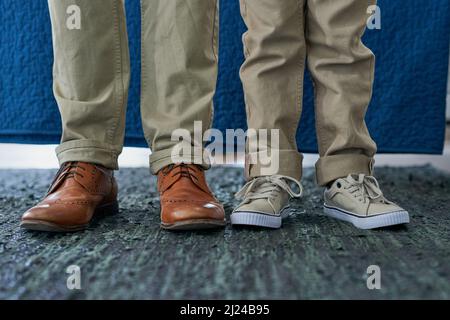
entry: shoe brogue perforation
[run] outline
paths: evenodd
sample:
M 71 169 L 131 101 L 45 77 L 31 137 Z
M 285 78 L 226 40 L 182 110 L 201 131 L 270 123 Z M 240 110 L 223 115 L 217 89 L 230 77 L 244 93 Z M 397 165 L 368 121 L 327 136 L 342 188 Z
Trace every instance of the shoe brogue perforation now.
M 108 169 L 92 164 L 80 162 L 70 162 L 62 165 L 52 182 L 48 192 L 44 198 L 34 207 L 30 209 L 23 215 L 21 225 L 24 228 L 33 230 L 63 232 L 70 232 L 82 230 L 86 228 L 93 217 L 95 213 L 114 213 L 118 210 L 117 197 L 117 188 L 112 171 Z

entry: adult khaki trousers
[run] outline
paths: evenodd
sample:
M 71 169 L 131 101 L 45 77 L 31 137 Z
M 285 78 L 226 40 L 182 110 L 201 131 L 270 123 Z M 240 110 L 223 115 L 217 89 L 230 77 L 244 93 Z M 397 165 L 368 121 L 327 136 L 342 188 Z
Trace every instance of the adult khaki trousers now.
M 122 0 L 48 0 L 52 23 L 54 50 L 54 92 L 61 114 L 63 126 L 62 140 L 57 152 L 60 163 L 71 161 L 83 161 L 101 164 L 112 169 L 118 169 L 117 159 L 122 150 L 124 136 L 126 107 L 130 77 L 130 64 L 124 4 Z M 171 150 L 178 142 L 171 139 L 172 131 L 179 128 L 194 132 L 194 121 L 202 121 L 203 131 L 210 127 L 212 116 L 212 101 L 215 91 L 217 75 L 218 21 L 218 5 L 216 0 L 142 0 L 142 57 L 141 110 L 144 133 L 152 151 L 150 164 L 153 174 L 171 163 Z M 185 159 L 198 162 L 203 159 Z
M 301 112 L 304 72 L 306 61 L 315 85 L 315 116 L 320 158 L 316 165 L 316 180 L 321 186 L 351 173 L 373 174 L 373 157 L 376 151 L 376 145 L 370 137 L 364 119 L 367 107 L 371 99 L 374 70 L 374 55 L 361 41 L 368 17 L 367 11 L 369 6 L 376 4 L 374 0 L 240 0 L 242 15 L 248 28 L 243 38 L 246 59 L 241 69 L 241 77 L 244 88 L 249 129 L 280 129 L 280 145 L 269 145 L 268 148 L 279 152 L 279 168 L 276 173 L 300 179 L 302 171 L 302 155 L 297 152 L 296 134 Z M 261 175 L 262 164 L 258 163 L 251 164 L 248 159 L 255 154 L 247 154 L 246 174 L 249 178 Z M 256 149 L 256 154 L 263 151 Z

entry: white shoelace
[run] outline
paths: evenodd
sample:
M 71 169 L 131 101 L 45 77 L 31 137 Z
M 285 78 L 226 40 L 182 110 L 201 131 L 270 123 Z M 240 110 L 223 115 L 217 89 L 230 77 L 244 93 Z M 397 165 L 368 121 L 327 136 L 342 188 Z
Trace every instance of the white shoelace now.
M 372 176 L 368 176 L 364 174 L 359 174 L 357 179 L 354 178 L 354 175 L 351 174 L 347 176 L 346 180 L 349 184 L 346 188 L 350 193 L 361 201 L 365 201 L 366 199 L 373 200 L 380 200 L 385 202 L 389 202 L 384 197 L 376 178 Z
M 247 201 L 259 199 L 268 199 L 269 203 L 273 207 L 271 200 L 274 197 L 279 195 L 282 190 L 286 191 L 290 196 L 296 198 L 301 197 L 303 192 L 303 188 L 299 181 L 293 178 L 287 176 L 279 175 L 275 175 L 271 176 L 264 176 L 255 178 L 246 183 L 240 191 L 235 194 L 236 198 L 241 199 L 246 199 Z M 288 182 L 292 182 L 299 187 L 299 192 L 297 193 L 292 189 Z

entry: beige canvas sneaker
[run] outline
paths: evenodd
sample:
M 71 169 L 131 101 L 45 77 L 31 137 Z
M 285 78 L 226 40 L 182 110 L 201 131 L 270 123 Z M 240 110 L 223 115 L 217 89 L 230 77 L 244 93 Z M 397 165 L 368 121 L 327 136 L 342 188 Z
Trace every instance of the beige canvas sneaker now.
M 358 228 L 365 229 L 370 229 L 402 224 L 409 223 L 409 216 L 408 212 L 384 197 L 377 181 L 373 176 L 367 176 L 363 174 L 357 175 L 349 175 L 345 178 L 338 179 L 328 188 L 324 191 L 324 213 L 328 216 L 349 222 Z
M 282 218 L 289 216 L 289 202 L 290 198 L 296 198 L 301 197 L 302 191 L 302 186 L 297 180 L 287 176 L 277 175 L 257 177 L 249 181 L 236 195 L 237 198 L 242 200 L 238 207 L 234 210 L 231 216 L 231 223 L 234 225 L 247 225 L 271 228 L 280 228 L 282 223 Z M 299 187 L 299 193 L 293 191 L 290 184 Z

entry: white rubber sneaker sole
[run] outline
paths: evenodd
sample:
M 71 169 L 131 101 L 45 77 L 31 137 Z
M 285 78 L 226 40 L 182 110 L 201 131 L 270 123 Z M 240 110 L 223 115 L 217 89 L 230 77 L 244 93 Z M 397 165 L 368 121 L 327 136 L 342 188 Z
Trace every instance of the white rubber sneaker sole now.
M 365 217 L 361 217 L 349 212 L 344 211 L 340 209 L 335 208 L 324 205 L 324 214 L 330 217 L 344 221 L 352 223 L 356 227 L 362 229 L 371 229 L 391 226 L 401 224 L 405 224 L 410 222 L 409 215 L 407 211 L 402 210 L 374 216 Z
M 243 211 L 239 211 L 231 214 L 230 218 L 232 225 L 243 225 L 256 226 L 276 229 L 281 227 L 282 223 L 282 216 L 277 216 L 269 215 L 264 213 L 250 212 Z

